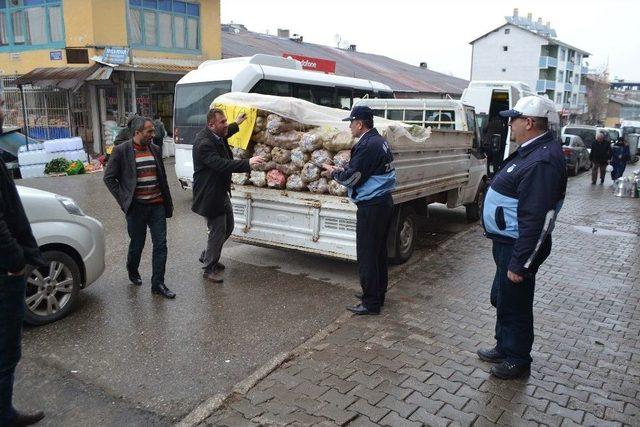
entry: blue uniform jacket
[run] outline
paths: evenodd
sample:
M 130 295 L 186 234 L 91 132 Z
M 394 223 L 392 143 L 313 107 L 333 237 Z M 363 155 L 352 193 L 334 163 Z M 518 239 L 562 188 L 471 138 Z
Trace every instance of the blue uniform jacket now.
M 520 147 L 506 159 L 500 170 L 494 177 L 485 198 L 482 220 L 486 235 L 493 240 L 514 245 L 512 257 L 508 269 L 516 274 L 525 275 L 530 273 L 529 268 L 537 269 L 538 265 L 534 262 L 541 247 L 550 237 L 556 217 L 561 208 L 566 192 L 567 177 L 565 159 L 561 147 L 551 133 L 548 132 L 524 147 Z
M 355 203 L 371 200 L 394 190 L 396 185 L 396 177 L 395 170 L 392 164 L 393 156 L 386 140 L 374 128 L 365 133 L 351 149 L 351 160 L 345 169 L 334 171 L 332 177 L 339 183 L 347 187 L 349 196 Z

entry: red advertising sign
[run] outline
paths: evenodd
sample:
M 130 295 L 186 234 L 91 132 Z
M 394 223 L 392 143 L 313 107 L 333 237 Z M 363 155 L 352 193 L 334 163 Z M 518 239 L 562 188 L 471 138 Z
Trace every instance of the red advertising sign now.
M 283 57 L 287 58 L 291 58 L 300 61 L 302 65 L 303 69 L 308 70 L 317 71 L 327 73 L 335 73 L 336 62 L 334 61 L 319 58 L 307 57 L 305 56 L 287 53 L 283 53 Z

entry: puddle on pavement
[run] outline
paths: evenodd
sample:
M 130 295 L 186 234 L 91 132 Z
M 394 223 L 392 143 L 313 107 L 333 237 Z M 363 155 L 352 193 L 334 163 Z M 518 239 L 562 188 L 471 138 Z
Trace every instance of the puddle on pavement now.
M 573 225 L 573 228 L 581 232 L 588 234 L 604 236 L 629 237 L 637 237 L 637 235 L 633 233 L 619 231 L 615 230 L 611 230 L 602 228 L 598 228 L 587 226 L 583 226 Z

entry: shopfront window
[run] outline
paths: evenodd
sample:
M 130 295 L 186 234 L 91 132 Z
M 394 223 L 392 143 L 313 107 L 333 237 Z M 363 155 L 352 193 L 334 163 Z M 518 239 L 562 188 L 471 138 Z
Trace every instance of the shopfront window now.
M 195 0 L 184 1 L 172 0 L 129 0 L 128 26 L 130 44 L 135 47 L 159 48 L 169 50 L 186 50 L 195 51 L 200 49 L 200 2 Z
M 39 48 L 56 47 L 63 47 L 64 41 L 64 25 L 62 17 L 61 0 L 0 0 L 0 50 L 24 50 L 26 45 Z

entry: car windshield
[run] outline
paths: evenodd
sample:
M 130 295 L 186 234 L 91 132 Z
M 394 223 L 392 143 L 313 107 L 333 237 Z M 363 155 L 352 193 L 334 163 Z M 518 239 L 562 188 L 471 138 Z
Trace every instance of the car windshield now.
M 576 135 L 580 137 L 584 142 L 586 147 L 590 148 L 595 141 L 596 130 L 588 128 L 581 128 L 567 127 L 564 131 L 565 134 Z
M 571 137 L 564 137 L 562 143 L 563 146 L 570 146 L 571 144 Z
M 175 126 L 203 126 L 206 121 L 206 116 L 212 102 L 219 95 L 230 92 L 231 88 L 231 81 L 214 81 L 205 83 L 178 85 L 176 86 L 175 105 Z

